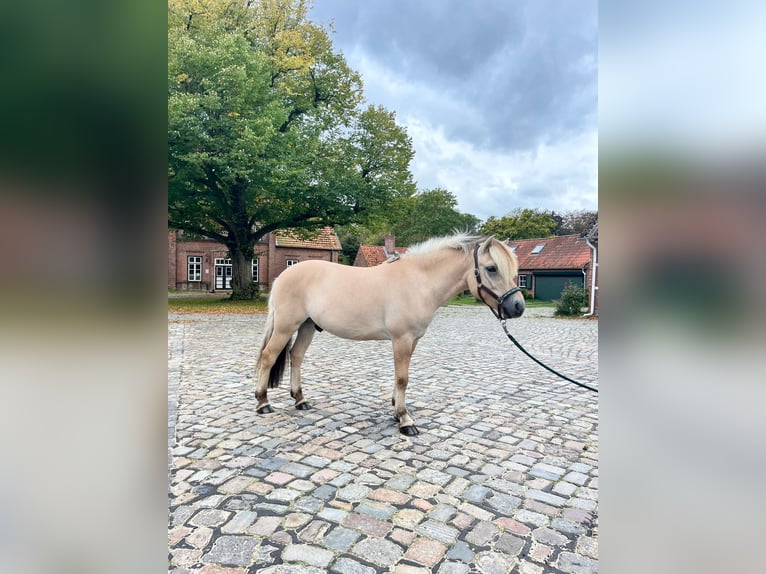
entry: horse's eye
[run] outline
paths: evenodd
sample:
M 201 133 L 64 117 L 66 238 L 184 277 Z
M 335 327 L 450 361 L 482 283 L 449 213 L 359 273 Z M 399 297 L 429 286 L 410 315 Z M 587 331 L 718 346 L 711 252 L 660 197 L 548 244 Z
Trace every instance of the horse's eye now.
M 485 268 L 487 272 L 492 274 L 497 272 L 497 267 L 493 265 L 490 265 Z

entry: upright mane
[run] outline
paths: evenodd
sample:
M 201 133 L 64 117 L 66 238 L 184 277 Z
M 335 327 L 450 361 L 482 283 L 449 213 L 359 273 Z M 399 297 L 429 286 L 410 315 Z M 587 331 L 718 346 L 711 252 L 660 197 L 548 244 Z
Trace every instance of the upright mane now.
M 410 247 L 404 256 L 408 257 L 421 255 L 445 249 L 462 249 L 465 253 L 483 237 L 462 232 L 448 236 L 432 238 Z
M 466 254 L 478 243 L 487 240 L 488 236 L 476 236 L 464 232 L 442 237 L 432 238 L 409 248 L 404 257 L 418 256 L 446 249 L 462 249 Z M 516 256 L 504 242 L 495 239 L 489 243 L 489 255 L 497 265 L 502 276 L 507 277 L 515 277 L 518 271 L 518 262 Z

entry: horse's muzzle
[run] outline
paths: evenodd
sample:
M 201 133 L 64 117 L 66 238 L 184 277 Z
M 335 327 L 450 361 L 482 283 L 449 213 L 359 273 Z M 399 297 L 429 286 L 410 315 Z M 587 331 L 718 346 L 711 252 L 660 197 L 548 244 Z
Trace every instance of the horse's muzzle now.
M 516 293 L 515 295 L 504 300 L 501 306 L 503 318 L 518 318 L 524 313 L 525 307 L 524 297 Z

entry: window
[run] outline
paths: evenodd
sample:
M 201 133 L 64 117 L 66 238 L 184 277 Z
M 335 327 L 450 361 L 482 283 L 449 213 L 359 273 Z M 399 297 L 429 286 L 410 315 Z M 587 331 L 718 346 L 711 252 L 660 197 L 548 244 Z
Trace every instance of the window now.
M 286 267 L 290 267 L 299 263 L 299 260 L 297 259 L 287 259 L 286 262 Z
M 531 254 L 538 254 L 542 251 L 545 246 L 544 244 L 539 244 L 532 250 Z
M 510 248 L 511 252 L 514 252 L 515 253 L 517 249 L 517 246 L 511 246 Z
M 201 282 L 201 268 L 202 256 L 188 256 L 187 259 L 188 270 L 187 271 L 187 280 L 190 282 Z
M 258 283 L 259 279 L 259 272 L 258 259 L 253 259 L 252 262 L 252 278 L 253 282 Z
M 215 265 L 231 265 L 231 258 L 216 258 L 215 261 Z
M 527 277 L 526 273 L 518 276 L 518 287 L 523 288 L 528 288 L 527 281 Z

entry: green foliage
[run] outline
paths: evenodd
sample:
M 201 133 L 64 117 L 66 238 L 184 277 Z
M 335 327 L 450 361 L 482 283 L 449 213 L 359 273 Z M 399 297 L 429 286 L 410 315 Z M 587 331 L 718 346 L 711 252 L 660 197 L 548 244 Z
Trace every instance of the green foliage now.
M 524 239 L 552 237 L 558 225 L 552 213 L 541 211 L 537 209 L 525 209 L 517 208 L 501 218 L 491 216 L 480 228 L 481 234 L 492 235 L 502 240 L 509 239 L 513 240 Z
M 394 114 L 380 107 L 363 106 L 361 77 L 348 67 L 342 54 L 334 52 L 327 30 L 307 19 L 308 3 L 302 0 L 261 0 L 250 8 L 251 2 L 223 0 L 171 0 L 169 5 L 168 56 L 168 220 L 169 226 L 217 239 L 228 246 L 233 262 L 233 289 L 246 294 L 245 274 L 237 271 L 239 264 L 252 258 L 253 245 L 268 232 L 288 228 L 314 229 L 351 222 L 386 207 L 396 197 L 409 197 L 415 191 L 409 167 L 413 154 L 411 140 L 395 120 Z
M 457 210 L 457 198 L 450 192 L 441 188 L 421 191 L 410 197 L 399 198 L 394 204 L 390 213 L 390 229 L 395 236 L 398 245 L 410 245 L 433 237 L 447 235 L 457 230 L 475 232 L 478 226 L 479 220 L 474 215 L 462 213 Z
M 557 302 L 556 315 L 569 316 L 578 315 L 582 312 L 582 308 L 588 306 L 588 295 L 586 289 L 582 287 L 572 285 L 568 285 L 562 292 L 560 300 Z
M 385 235 L 390 234 L 395 236 L 397 246 L 408 246 L 432 237 L 447 235 L 457 230 L 476 233 L 479 221 L 474 215 L 458 212 L 456 196 L 446 190 L 437 188 L 430 190 L 423 190 L 414 195 L 403 194 L 396 198 L 384 209 L 371 210 L 361 222 L 335 228 L 343 247 L 342 262 L 353 263 L 360 244 L 375 245 L 383 245 Z

